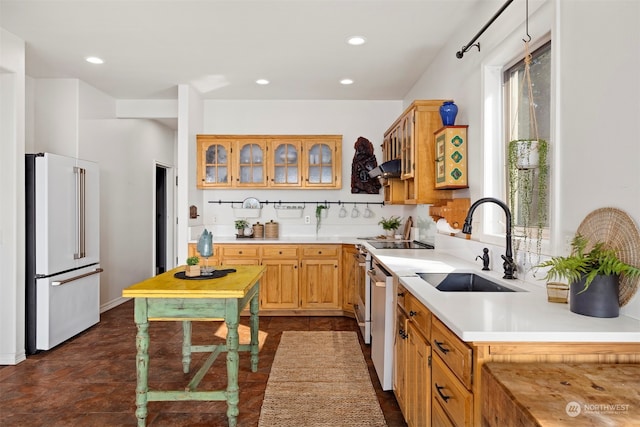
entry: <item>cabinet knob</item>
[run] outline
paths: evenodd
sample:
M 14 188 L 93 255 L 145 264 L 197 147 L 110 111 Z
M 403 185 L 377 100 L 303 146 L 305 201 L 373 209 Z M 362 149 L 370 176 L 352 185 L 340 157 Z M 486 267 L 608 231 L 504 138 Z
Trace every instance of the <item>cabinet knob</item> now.
M 279 254 L 282 255 L 282 251 L 279 251 Z
M 402 297 L 406 294 L 403 292 L 401 292 L 397 294 L 397 296 Z
M 239 251 L 239 254 L 243 254 L 243 251 Z
M 318 254 L 321 255 L 322 253 L 322 251 L 318 251 Z

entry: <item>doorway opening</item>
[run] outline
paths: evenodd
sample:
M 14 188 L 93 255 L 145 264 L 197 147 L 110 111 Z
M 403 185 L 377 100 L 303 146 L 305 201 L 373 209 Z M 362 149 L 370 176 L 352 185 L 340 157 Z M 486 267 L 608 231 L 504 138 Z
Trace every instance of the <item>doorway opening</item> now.
M 161 274 L 173 267 L 172 261 L 173 257 L 173 234 L 174 232 L 172 219 L 173 215 L 173 187 L 170 185 L 172 169 L 163 165 L 156 164 L 155 173 L 155 222 L 154 226 L 155 230 L 155 274 Z

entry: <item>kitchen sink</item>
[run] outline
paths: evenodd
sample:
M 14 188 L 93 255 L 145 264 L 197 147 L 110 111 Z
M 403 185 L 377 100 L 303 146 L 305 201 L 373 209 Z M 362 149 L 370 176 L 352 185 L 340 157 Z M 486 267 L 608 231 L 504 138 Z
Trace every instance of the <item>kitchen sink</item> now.
M 460 272 L 456 273 L 417 273 L 417 275 L 440 291 L 447 292 L 510 292 L 521 291 L 518 289 L 514 289 L 485 278 L 474 273 L 469 273 Z

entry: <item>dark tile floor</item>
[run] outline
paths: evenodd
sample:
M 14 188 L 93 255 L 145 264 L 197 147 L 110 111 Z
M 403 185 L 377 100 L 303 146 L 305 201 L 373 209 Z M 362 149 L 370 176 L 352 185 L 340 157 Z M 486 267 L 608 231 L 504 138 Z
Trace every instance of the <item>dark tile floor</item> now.
M 131 301 L 102 314 L 99 324 L 50 351 L 36 354 L 16 366 L 0 366 L 0 427 L 68 426 L 135 426 L 135 388 L 136 384 L 135 363 L 135 325 L 133 321 L 133 305 Z M 354 319 L 339 317 L 262 317 L 260 319 L 260 359 L 258 372 L 251 373 L 248 353 L 241 353 L 239 378 L 240 394 L 238 425 L 242 427 L 257 426 L 264 393 L 272 363 L 282 332 L 286 330 L 358 330 Z M 170 390 L 181 389 L 190 379 L 192 375 L 182 373 L 181 356 L 182 329 L 180 322 L 152 322 L 150 328 L 150 361 L 149 388 Z M 149 402 L 147 426 L 227 426 L 226 402 Z M 360 337 L 372 382 L 389 427 L 406 426 L 392 392 L 382 391 L 370 358 L 370 347 L 363 344 Z M 222 322 L 194 322 L 193 327 L 193 344 L 210 344 L 214 335 L 214 342 L 223 342 L 226 330 Z M 199 389 L 224 389 L 226 385 L 226 369 L 224 353 L 216 361 L 202 381 Z M 248 318 L 242 317 L 240 329 L 241 342 L 249 342 Z M 193 355 L 192 372 L 196 371 L 206 355 L 199 353 Z

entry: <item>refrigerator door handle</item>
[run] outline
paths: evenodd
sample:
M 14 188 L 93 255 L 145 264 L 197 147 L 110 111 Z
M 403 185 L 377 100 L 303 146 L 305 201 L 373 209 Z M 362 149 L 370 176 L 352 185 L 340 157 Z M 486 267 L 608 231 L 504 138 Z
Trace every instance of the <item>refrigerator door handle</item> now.
M 98 274 L 104 271 L 102 268 L 96 268 L 94 271 L 82 274 L 74 277 L 59 281 L 53 281 L 51 282 L 51 286 L 59 286 L 77 280 L 96 274 Z
M 74 167 L 74 173 L 76 173 L 76 208 L 77 206 L 76 214 L 77 222 L 76 220 L 77 230 L 77 251 L 74 255 L 74 259 L 80 259 L 86 257 L 86 214 L 85 216 L 86 208 L 86 168 Z

